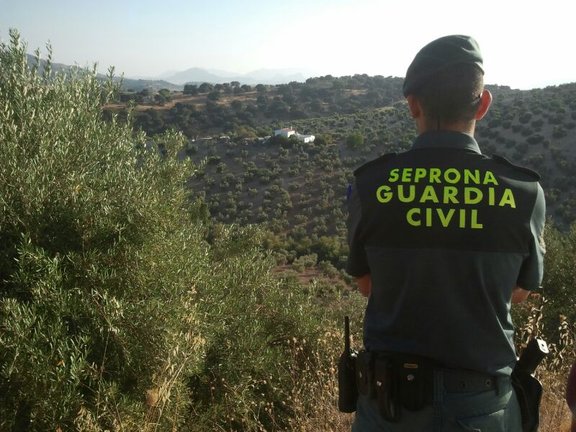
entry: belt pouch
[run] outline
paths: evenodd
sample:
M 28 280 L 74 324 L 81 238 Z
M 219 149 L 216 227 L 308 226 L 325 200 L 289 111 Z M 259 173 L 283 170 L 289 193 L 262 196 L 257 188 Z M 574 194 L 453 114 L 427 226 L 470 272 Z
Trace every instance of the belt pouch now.
M 372 378 L 373 365 L 372 360 L 372 356 L 369 352 L 363 351 L 359 351 L 356 361 L 356 386 L 359 393 L 366 396 L 373 397 Z
M 383 357 L 375 359 L 374 370 L 374 388 L 380 413 L 384 419 L 390 422 L 398 422 L 400 419 L 400 407 L 397 401 L 397 390 L 396 381 L 394 375 L 394 371 L 393 362 L 388 358 Z
M 398 399 L 402 406 L 411 411 L 417 411 L 423 408 L 431 402 L 433 383 L 433 370 L 429 365 L 419 359 L 404 358 L 399 360 L 395 368 L 399 397 Z

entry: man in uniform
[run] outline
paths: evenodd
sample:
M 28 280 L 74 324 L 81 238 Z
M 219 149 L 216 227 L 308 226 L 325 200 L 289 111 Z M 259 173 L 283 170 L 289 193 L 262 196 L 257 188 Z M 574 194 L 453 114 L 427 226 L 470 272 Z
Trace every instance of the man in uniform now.
M 475 125 L 488 111 L 493 96 L 483 86 L 483 63 L 478 44 L 469 36 L 453 35 L 434 40 L 419 51 L 407 71 L 403 91 L 419 134 L 408 152 L 385 155 L 358 168 L 348 201 L 350 213 L 348 223 L 350 252 L 346 272 L 356 277 L 360 292 L 368 298 L 364 324 L 364 349 L 357 362 L 360 393 L 352 431 L 357 432 L 386 431 L 521 431 L 520 409 L 509 378 L 516 361 L 510 305 L 525 300 L 531 291 L 538 288 L 542 280 L 544 248 L 542 238 L 545 215 L 544 194 L 533 171 L 513 165 L 503 158 L 483 156 L 474 137 Z

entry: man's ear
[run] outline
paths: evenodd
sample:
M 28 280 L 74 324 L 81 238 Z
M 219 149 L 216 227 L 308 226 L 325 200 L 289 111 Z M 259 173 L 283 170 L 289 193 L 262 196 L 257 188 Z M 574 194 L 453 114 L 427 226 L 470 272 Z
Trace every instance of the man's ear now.
M 492 102 L 492 96 L 489 90 L 484 89 L 480 97 L 480 103 L 477 110 L 475 117 L 475 121 L 481 120 L 486 114 L 487 113 Z
M 407 100 L 410 112 L 412 117 L 416 119 L 420 117 L 422 115 L 422 111 L 421 106 L 417 98 L 412 95 L 408 95 Z

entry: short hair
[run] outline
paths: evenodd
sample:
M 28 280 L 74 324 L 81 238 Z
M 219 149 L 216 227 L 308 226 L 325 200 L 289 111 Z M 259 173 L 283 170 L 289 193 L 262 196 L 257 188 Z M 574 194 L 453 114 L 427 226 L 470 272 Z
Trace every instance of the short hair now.
M 438 71 L 412 93 L 420 101 L 425 117 L 433 128 L 440 125 L 463 121 L 469 122 L 473 120 L 479 105 L 483 88 L 483 72 L 473 64 L 459 63 Z

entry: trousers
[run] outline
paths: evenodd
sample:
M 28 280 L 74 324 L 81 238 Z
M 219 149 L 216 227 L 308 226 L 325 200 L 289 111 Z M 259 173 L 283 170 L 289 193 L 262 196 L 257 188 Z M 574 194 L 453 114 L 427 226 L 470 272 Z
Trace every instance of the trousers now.
M 499 381 L 495 389 L 472 392 L 448 391 L 444 384 L 444 373 L 441 369 L 434 371 L 434 387 L 433 402 L 422 409 L 417 411 L 410 411 L 402 408 L 400 421 L 394 423 L 384 420 L 380 414 L 376 400 L 361 394 L 358 399 L 356 415 L 352 428 L 352 432 L 522 432 L 520 410 L 517 399 L 509 379 L 505 377 Z

